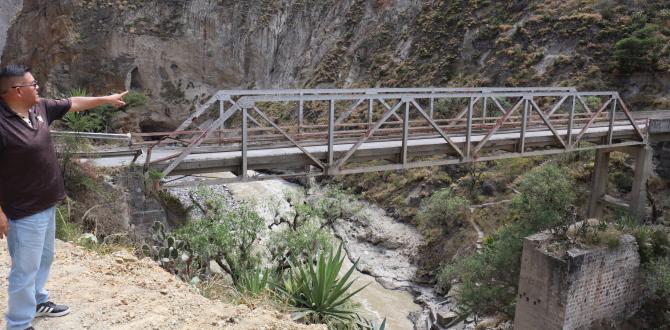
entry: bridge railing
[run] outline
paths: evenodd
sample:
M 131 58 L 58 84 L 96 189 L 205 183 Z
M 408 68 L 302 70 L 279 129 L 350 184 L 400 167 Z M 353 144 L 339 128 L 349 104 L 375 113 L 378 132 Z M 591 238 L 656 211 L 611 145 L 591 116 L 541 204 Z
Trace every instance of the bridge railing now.
M 542 153 L 549 149 L 554 152 L 619 145 L 644 143 L 647 125 L 645 120 L 634 120 L 618 92 L 578 92 L 573 88 L 462 88 L 278 90 L 242 91 L 221 91 L 200 107 L 174 132 L 157 134 L 139 134 L 144 138 L 153 137 L 161 140 L 139 143 L 148 145 L 147 167 L 159 163 L 165 164 L 162 175 L 168 175 L 190 155 L 208 145 L 209 151 L 238 152 L 240 177 L 245 180 L 249 162 L 249 150 L 292 148 L 320 173 L 332 174 L 361 172 L 371 169 L 394 169 L 457 163 Z M 150 154 L 153 147 L 166 144 L 181 145 L 181 149 L 166 157 L 151 160 Z M 358 163 L 383 159 L 387 161 L 395 159 L 391 164 L 360 167 Z M 393 150 L 394 157 L 388 157 L 388 152 L 376 152 L 377 149 Z

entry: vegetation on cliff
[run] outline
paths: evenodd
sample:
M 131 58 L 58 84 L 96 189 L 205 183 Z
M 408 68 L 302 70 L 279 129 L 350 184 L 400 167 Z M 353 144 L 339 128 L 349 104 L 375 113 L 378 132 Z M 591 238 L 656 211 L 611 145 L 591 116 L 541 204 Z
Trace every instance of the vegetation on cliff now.
M 514 198 L 507 215 L 500 215 L 506 218 L 505 224 L 486 238 L 480 252 L 458 260 L 442 269 L 439 279 L 439 285 L 449 287 L 456 279 L 459 284 L 456 290 L 457 304 L 461 313 L 468 315 L 473 313 L 486 315 L 501 312 L 513 317 L 520 269 L 523 237 L 545 230 L 563 227 L 574 222 L 575 218 L 573 205 L 575 201 L 574 183 L 568 175 L 554 164 L 546 164 L 531 171 L 523 180 L 519 186 L 519 194 Z

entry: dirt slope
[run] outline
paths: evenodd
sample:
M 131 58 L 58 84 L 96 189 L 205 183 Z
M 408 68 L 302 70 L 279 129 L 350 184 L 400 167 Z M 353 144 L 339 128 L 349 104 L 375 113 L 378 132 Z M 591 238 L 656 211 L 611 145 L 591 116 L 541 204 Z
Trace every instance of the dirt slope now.
M 258 309 L 253 310 L 243 305 L 235 306 L 209 300 L 188 287 L 148 259 L 139 260 L 126 252 L 117 252 L 111 255 L 101 256 L 69 243 L 57 241 L 56 260 L 47 286 L 54 301 L 69 304 L 72 309 L 72 314 L 58 318 L 38 318 L 33 325 L 38 329 L 244 329 L 325 329 L 325 327 L 299 325 L 291 321 L 288 316 L 277 312 Z M 0 299 L 0 313 L 5 314 L 7 303 L 7 278 L 10 262 L 4 239 L 0 244 Z M 5 328 L 4 319 L 0 323 L 1 328 Z

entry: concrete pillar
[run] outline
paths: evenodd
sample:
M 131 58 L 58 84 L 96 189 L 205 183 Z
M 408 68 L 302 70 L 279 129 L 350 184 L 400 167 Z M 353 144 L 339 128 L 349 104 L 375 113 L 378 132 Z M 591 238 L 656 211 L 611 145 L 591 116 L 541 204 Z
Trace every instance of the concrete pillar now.
M 592 179 L 591 188 L 588 206 L 587 215 L 588 218 L 599 218 L 602 214 L 602 205 L 599 200 L 606 194 L 608 179 L 608 169 L 610 154 L 611 150 L 597 149 L 595 158 L 594 171 Z
M 631 193 L 630 204 L 630 213 L 641 220 L 644 218 L 646 209 L 646 199 L 647 195 L 646 188 L 646 183 L 652 169 L 652 161 L 653 151 L 650 146 L 647 145 L 637 148 L 632 155 L 635 159 L 634 174 Z

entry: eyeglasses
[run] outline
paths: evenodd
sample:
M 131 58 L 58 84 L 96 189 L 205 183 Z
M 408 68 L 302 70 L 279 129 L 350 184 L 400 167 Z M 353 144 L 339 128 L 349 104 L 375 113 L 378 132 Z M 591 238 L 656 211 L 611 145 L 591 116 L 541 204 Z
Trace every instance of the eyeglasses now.
M 36 88 L 38 86 L 38 82 L 39 81 L 35 80 L 29 84 L 25 85 L 19 85 L 11 86 L 11 88 L 31 87 Z

